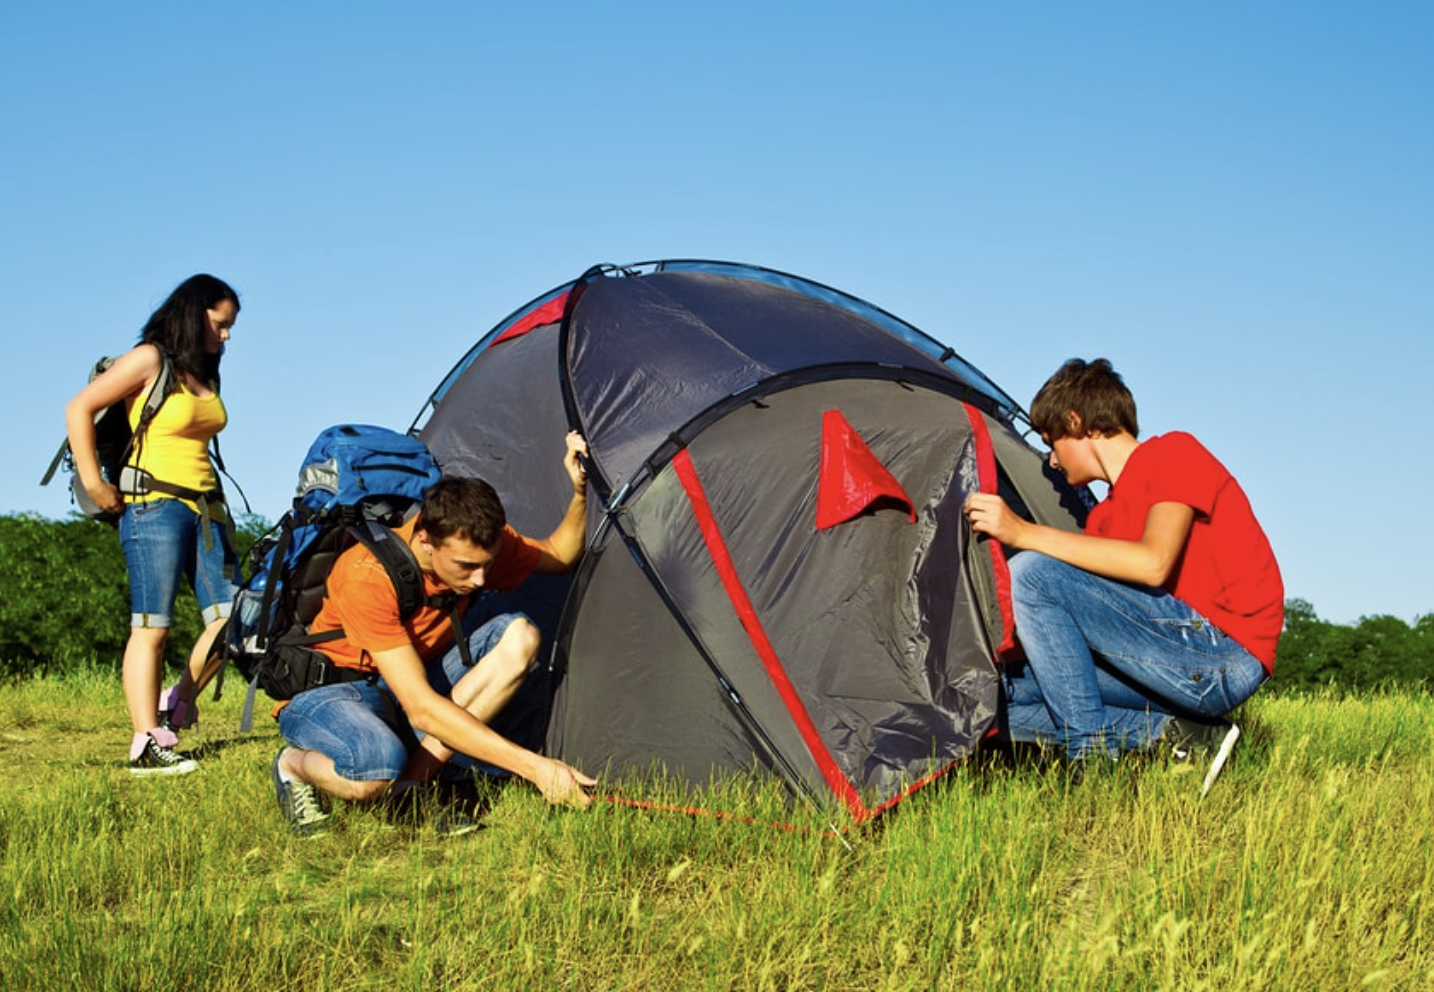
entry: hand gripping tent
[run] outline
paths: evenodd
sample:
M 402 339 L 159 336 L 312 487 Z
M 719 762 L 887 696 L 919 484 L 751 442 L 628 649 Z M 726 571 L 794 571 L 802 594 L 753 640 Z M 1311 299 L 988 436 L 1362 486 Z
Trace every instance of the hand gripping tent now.
M 763 770 L 781 777 L 795 793 L 864 821 L 966 757 L 993 725 L 998 705 L 997 659 L 1013 642 L 1006 565 L 996 543 L 974 538 L 959 508 L 972 491 L 996 492 L 1037 521 L 1076 529 L 1088 506 L 1022 437 L 1026 416 L 1004 392 L 949 349 L 881 309 L 801 278 L 751 266 L 701 261 L 666 261 L 595 269 L 522 307 L 482 339 L 443 380 L 413 427 L 449 473 L 479 475 L 496 486 L 519 530 L 545 534 L 562 515 L 570 490 L 561 466 L 561 435 L 573 428 L 586 435 L 591 452 L 589 547 L 574 574 L 520 594 L 552 629 L 546 751 L 596 774 L 661 771 L 696 785 L 728 772 Z

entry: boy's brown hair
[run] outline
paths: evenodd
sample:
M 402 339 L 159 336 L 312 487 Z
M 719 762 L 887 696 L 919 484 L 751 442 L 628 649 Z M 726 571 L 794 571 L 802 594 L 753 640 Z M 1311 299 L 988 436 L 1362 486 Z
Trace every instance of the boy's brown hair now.
M 495 546 L 505 527 L 506 515 L 496 491 L 486 482 L 477 478 L 444 477 L 426 491 L 416 528 L 424 531 L 435 545 L 440 545 L 450 537 L 456 536 L 469 541 L 479 548 L 490 549 Z
M 1111 436 L 1124 431 L 1137 438 L 1139 433 L 1135 401 L 1130 391 L 1109 360 L 1101 358 L 1088 362 L 1079 358 L 1067 360 L 1040 388 L 1031 405 L 1031 422 L 1047 444 L 1066 437 Z

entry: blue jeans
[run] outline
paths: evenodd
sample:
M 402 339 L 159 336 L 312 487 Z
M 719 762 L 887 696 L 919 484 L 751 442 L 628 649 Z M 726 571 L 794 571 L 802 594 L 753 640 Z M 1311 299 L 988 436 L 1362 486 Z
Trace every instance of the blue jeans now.
M 167 628 L 173 626 L 173 610 L 181 575 L 188 579 L 206 624 L 230 615 L 235 594 L 236 557 L 225 526 L 200 516 L 179 500 L 165 498 L 126 505 L 119 527 L 121 544 L 128 570 L 133 627 Z
M 336 774 L 351 781 L 390 781 L 398 779 L 419 739 L 387 685 L 380 678 L 374 682 L 361 681 L 328 685 L 301 692 L 280 710 L 279 727 L 287 743 L 300 749 L 320 752 L 334 761 Z M 470 670 L 464 666 L 456 643 L 442 656 L 426 663 L 429 684 L 439 694 L 450 695 L 455 684 Z M 492 651 L 508 627 L 520 614 L 502 614 L 480 625 L 469 637 L 470 655 L 475 664 Z M 459 754 L 450 764 L 460 767 L 471 766 L 471 760 Z
M 1023 552 L 1010 559 L 1012 594 L 1017 633 L 1028 660 L 1022 672 L 1007 679 L 1007 734 L 1011 740 L 1059 744 L 1073 760 L 1093 753 L 1114 756 L 1122 750 L 1142 748 L 1160 738 L 1171 715 L 1211 718 L 1221 717 L 1253 695 L 1267 675 L 1259 660 L 1186 604 L 1162 590 L 1117 583 L 1035 552 Z

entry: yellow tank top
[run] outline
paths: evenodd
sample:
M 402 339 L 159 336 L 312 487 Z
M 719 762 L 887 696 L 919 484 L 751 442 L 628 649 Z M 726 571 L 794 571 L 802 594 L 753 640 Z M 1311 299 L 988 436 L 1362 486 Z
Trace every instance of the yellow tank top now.
M 149 425 L 129 463 L 156 478 L 175 485 L 200 491 L 209 491 L 217 486 L 217 478 L 208 453 L 209 441 L 227 425 L 227 412 L 218 394 L 214 393 L 207 397 L 197 397 L 182 385 L 168 396 Z M 142 391 L 129 400 L 128 413 L 131 429 L 137 426 L 146 393 Z M 146 496 L 126 496 L 127 501 L 136 502 L 168 497 L 156 493 Z M 223 513 L 222 504 L 217 504 L 211 511 L 211 516 Z M 185 504 L 198 512 L 198 508 L 192 501 L 184 500 Z

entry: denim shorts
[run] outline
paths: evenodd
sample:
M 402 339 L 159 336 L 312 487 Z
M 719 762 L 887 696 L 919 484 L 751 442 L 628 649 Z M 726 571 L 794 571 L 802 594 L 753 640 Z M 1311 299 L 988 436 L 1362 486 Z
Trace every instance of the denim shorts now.
M 229 616 L 236 590 L 237 559 L 225 526 L 203 518 L 179 500 L 166 498 L 127 505 L 120 521 L 120 539 L 128 570 L 132 613 L 131 627 L 167 628 L 173 626 L 173 612 L 181 575 L 188 579 L 206 624 Z
M 380 679 L 328 685 L 304 691 L 284 705 L 279 714 L 280 730 L 289 746 L 319 752 L 333 760 L 336 774 L 348 780 L 361 782 L 398 780 L 408 762 L 408 754 L 420 741 L 387 685 Z M 464 666 L 457 646 L 427 664 L 428 684 L 445 697 L 469 669 Z M 502 614 L 483 623 L 469 637 L 470 656 L 476 663 L 495 647 L 512 621 L 522 618 L 521 614 Z M 472 761 L 459 754 L 452 763 L 457 767 L 472 766 Z

